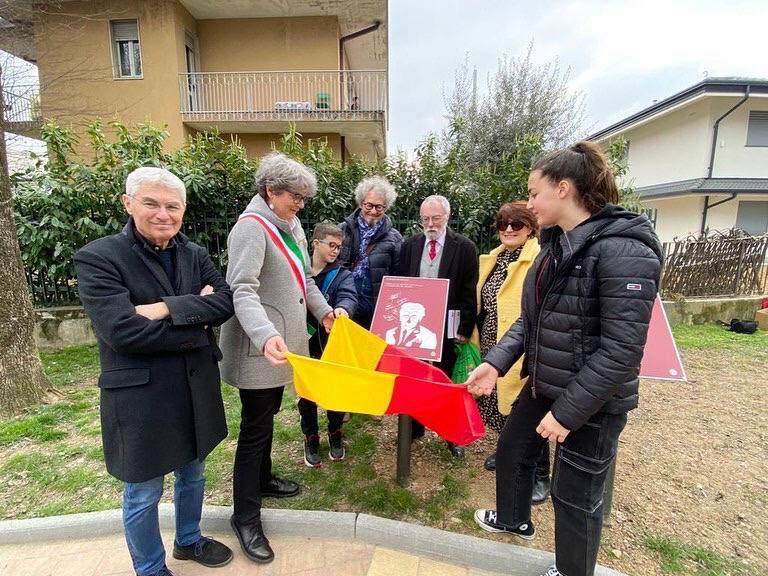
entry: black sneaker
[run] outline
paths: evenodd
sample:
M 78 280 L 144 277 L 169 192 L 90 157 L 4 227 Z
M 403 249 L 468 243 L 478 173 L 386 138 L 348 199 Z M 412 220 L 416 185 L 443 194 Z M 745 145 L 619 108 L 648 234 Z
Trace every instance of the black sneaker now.
M 497 522 L 497 514 L 495 510 L 483 509 L 477 509 L 474 514 L 474 518 L 477 524 L 485 531 L 497 533 L 509 533 L 526 540 L 532 540 L 535 535 L 535 528 L 531 520 L 516 527 Z
M 219 567 L 227 564 L 233 559 L 233 553 L 227 546 L 222 543 L 210 538 L 202 536 L 197 542 L 187 546 L 182 546 L 174 541 L 173 558 L 181 560 L 192 560 L 206 567 Z
M 329 444 L 329 456 L 332 461 L 339 461 L 345 459 L 345 449 L 343 443 L 343 438 L 341 430 L 338 430 L 334 432 L 329 432 L 328 436 Z
M 305 437 L 304 444 L 304 461 L 306 466 L 314 468 L 321 466 L 321 458 L 319 452 L 319 437 L 316 433 Z

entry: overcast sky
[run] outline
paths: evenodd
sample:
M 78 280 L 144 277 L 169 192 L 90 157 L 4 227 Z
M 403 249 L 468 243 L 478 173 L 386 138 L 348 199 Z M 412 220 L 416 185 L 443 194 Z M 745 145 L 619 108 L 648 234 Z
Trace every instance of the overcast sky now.
M 570 68 L 571 86 L 584 94 L 587 114 L 586 131 L 593 132 L 702 80 L 705 73 L 711 76 L 744 76 L 768 78 L 768 48 L 766 44 L 767 0 L 717 2 L 704 0 L 655 0 L 614 2 L 591 0 L 546 1 L 456 0 L 389 0 L 390 96 L 389 154 L 400 148 L 411 150 L 429 131 L 438 132 L 445 127 L 445 95 L 452 91 L 454 73 L 466 56 L 478 69 L 479 86 L 484 85 L 487 74 L 495 69 L 499 55 L 523 56 L 530 42 L 534 43 L 534 59 L 539 65 L 558 58 L 563 69 Z

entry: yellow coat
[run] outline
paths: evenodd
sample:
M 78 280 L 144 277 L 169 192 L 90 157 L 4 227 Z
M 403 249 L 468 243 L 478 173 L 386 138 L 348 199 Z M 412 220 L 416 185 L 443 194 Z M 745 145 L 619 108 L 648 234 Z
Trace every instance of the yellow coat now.
M 497 343 L 509 328 L 519 317 L 521 313 L 521 302 L 523 287 L 523 282 L 529 269 L 540 250 L 540 246 L 536 238 L 531 238 L 524 245 L 518 260 L 508 265 L 507 276 L 496 297 L 498 314 Z M 520 376 L 522 358 L 513 365 L 507 375 L 497 381 L 498 408 L 501 414 L 506 415 L 510 413 L 512 403 L 517 397 L 524 383 Z M 481 289 L 495 267 L 498 256 L 505 248 L 502 244 L 487 254 L 481 255 L 479 261 L 479 278 L 477 286 L 477 310 L 479 315 L 482 306 Z M 472 336 L 472 342 L 479 347 L 479 332 L 476 327 Z

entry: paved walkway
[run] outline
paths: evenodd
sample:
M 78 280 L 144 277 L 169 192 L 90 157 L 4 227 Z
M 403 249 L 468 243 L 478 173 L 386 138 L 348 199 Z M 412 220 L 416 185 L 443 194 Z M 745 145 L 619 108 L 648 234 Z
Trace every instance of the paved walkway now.
M 258 565 L 244 557 L 232 532 L 206 534 L 224 542 L 234 550 L 236 556 L 229 565 L 218 569 L 206 568 L 189 561 L 178 561 L 171 557 L 173 531 L 164 531 L 163 536 L 167 550 L 169 566 L 176 576 L 268 576 L 454 576 L 493 576 L 499 573 L 445 563 L 357 541 L 284 536 L 277 536 L 269 538 L 277 556 L 271 564 Z M 0 546 L 0 575 L 5 576 L 134 576 L 123 534 L 116 534 L 88 539 L 79 539 L 4 545 Z

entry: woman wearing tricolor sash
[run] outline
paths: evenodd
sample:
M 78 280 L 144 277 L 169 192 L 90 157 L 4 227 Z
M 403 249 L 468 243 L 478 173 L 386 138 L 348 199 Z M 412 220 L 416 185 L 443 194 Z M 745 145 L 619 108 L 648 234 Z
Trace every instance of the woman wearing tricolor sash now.
M 285 386 L 292 382 L 292 371 L 285 358 L 286 351 L 309 356 L 306 318 L 308 310 L 329 330 L 334 318 L 333 311 L 312 279 L 306 238 L 297 215 L 306 202 L 316 191 L 316 177 L 310 169 L 280 153 L 271 153 L 262 158 L 255 177 L 257 192 L 232 229 L 228 238 L 228 261 L 227 280 L 233 292 L 235 316 L 222 326 L 220 343 L 224 356 L 221 366 L 223 380 L 239 389 L 242 407 L 240 431 L 235 458 L 233 478 L 233 513 L 231 524 L 245 554 L 254 562 L 272 562 L 274 554 L 262 530 L 260 514 L 262 497 L 290 497 L 299 493 L 298 483 L 274 476 L 270 467 L 274 416 L 279 410 Z

